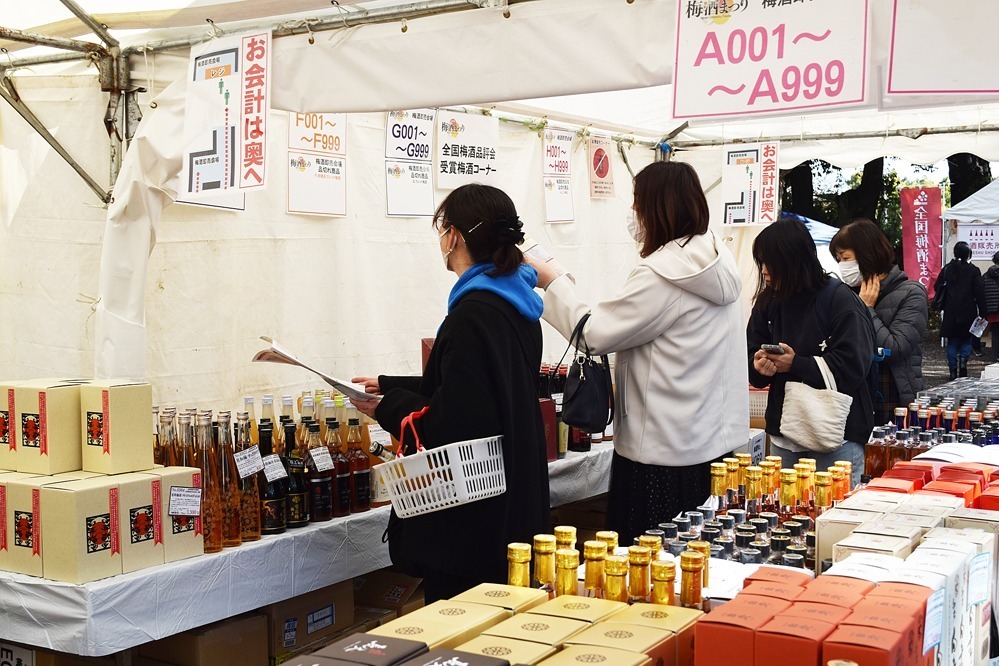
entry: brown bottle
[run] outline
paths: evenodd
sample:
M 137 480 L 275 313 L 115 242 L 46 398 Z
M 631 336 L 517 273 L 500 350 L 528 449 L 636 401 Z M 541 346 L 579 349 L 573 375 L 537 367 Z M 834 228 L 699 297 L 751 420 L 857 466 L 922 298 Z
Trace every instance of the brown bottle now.
M 198 416 L 196 435 L 199 467 L 201 472 L 202 508 L 201 514 L 205 553 L 215 553 L 222 550 L 222 499 L 220 485 L 220 466 L 217 452 L 212 441 L 212 416 L 203 414 Z
M 230 413 L 225 411 L 219 413 L 218 422 L 219 433 L 218 450 L 220 466 L 220 491 L 222 499 L 222 524 L 223 547 L 239 547 L 242 543 L 242 532 L 241 511 L 242 503 L 241 480 L 239 476 L 234 456 L 235 452 L 230 429 Z
M 243 542 L 258 541 L 261 537 L 261 523 L 259 486 L 257 476 L 259 472 L 241 479 L 241 494 L 242 500 L 240 512 L 241 526 L 241 537 Z M 236 449 L 238 453 L 250 449 L 255 445 L 251 439 L 254 433 L 252 423 L 248 412 L 241 412 L 237 416 Z
M 332 479 L 333 485 L 333 502 L 332 509 L 334 517 L 346 516 L 350 514 L 351 482 L 350 464 L 345 452 L 340 435 L 340 429 L 338 421 L 334 418 L 329 418 L 327 422 L 327 432 L 326 445 L 330 453 L 334 466 Z
M 292 421 L 287 421 L 284 426 L 286 454 L 283 461 L 288 472 L 286 507 L 288 528 L 305 527 L 309 521 L 309 491 L 307 482 L 305 478 L 305 462 L 302 449 L 295 437 L 296 426 Z
M 322 454 L 328 454 L 328 450 L 320 439 L 320 426 L 316 423 L 309 423 L 306 442 L 308 447 L 307 454 L 308 463 L 307 468 L 307 475 L 310 491 L 310 518 L 312 522 L 323 522 L 333 519 L 333 470 L 329 469 L 319 470 L 320 465 L 319 461 L 328 462 Z
M 347 456 L 350 463 L 351 475 L 351 512 L 356 513 L 366 511 L 370 508 L 371 494 L 370 473 L 370 459 L 363 449 L 363 441 L 360 433 L 359 420 L 355 418 L 350 418 L 348 423 Z

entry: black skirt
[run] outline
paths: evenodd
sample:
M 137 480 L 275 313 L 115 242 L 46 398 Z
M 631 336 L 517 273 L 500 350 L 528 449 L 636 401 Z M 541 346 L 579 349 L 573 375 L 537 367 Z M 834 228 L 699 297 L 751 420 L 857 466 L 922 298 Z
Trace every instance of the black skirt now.
M 634 538 L 664 522 L 669 522 L 681 512 L 695 509 L 703 504 L 710 494 L 710 467 L 711 461 L 689 466 L 670 467 L 638 463 L 622 457 L 615 451 L 613 455 L 608 503 L 608 528 L 618 533 L 620 546 L 627 547 L 633 544 Z

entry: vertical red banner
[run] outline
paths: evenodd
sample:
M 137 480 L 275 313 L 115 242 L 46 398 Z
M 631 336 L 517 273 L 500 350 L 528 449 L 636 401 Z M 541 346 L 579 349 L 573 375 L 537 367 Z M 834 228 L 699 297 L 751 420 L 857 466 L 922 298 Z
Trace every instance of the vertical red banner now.
M 934 282 L 941 268 L 942 219 L 941 190 L 936 187 L 904 188 L 900 190 L 901 218 L 903 257 L 905 271 L 910 279 L 920 282 L 927 290 L 930 300 L 934 295 Z

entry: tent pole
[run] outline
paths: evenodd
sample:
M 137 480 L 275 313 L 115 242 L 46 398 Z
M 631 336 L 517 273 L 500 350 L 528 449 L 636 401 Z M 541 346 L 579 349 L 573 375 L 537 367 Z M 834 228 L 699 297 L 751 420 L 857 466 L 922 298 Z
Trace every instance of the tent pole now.
M 13 29 L 0 26 L 0 39 L 15 41 L 87 53 L 93 52 L 106 53 L 104 47 L 93 43 Z
M 111 201 L 111 193 L 103 188 L 71 157 L 67 151 L 23 102 L 17 94 L 9 77 L 4 77 L 0 82 L 0 96 L 25 119 L 32 128 L 74 169 L 101 200 L 105 205 Z
M 119 42 L 108 31 L 108 26 L 98 22 L 78 5 L 74 0 L 60 0 L 61 3 L 68 9 L 83 23 L 109 47 L 115 47 L 119 46 Z
M 31 66 L 91 59 L 92 53 L 72 51 L 73 52 L 58 53 L 50 55 L 19 58 L 15 58 L 5 61 L 0 61 L 0 71 L 31 67 Z
M 719 146 L 744 143 L 778 142 L 797 143 L 807 141 L 818 141 L 848 139 L 899 137 L 912 138 L 913 129 L 901 129 L 885 131 L 833 133 L 817 134 L 800 134 L 764 137 L 756 136 L 749 138 L 705 140 L 701 141 L 688 141 L 678 140 L 671 143 L 676 149 L 684 149 Z M 999 125 L 976 125 L 929 128 L 918 130 L 920 136 L 943 134 L 993 132 L 999 131 Z

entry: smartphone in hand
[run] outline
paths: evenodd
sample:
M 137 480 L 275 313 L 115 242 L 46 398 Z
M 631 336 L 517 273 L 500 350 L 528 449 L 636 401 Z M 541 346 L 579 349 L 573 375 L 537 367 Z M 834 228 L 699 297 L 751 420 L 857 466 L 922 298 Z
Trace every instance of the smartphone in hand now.
M 784 349 L 781 345 L 777 344 L 762 344 L 760 349 L 769 354 L 781 355 L 785 353 Z

